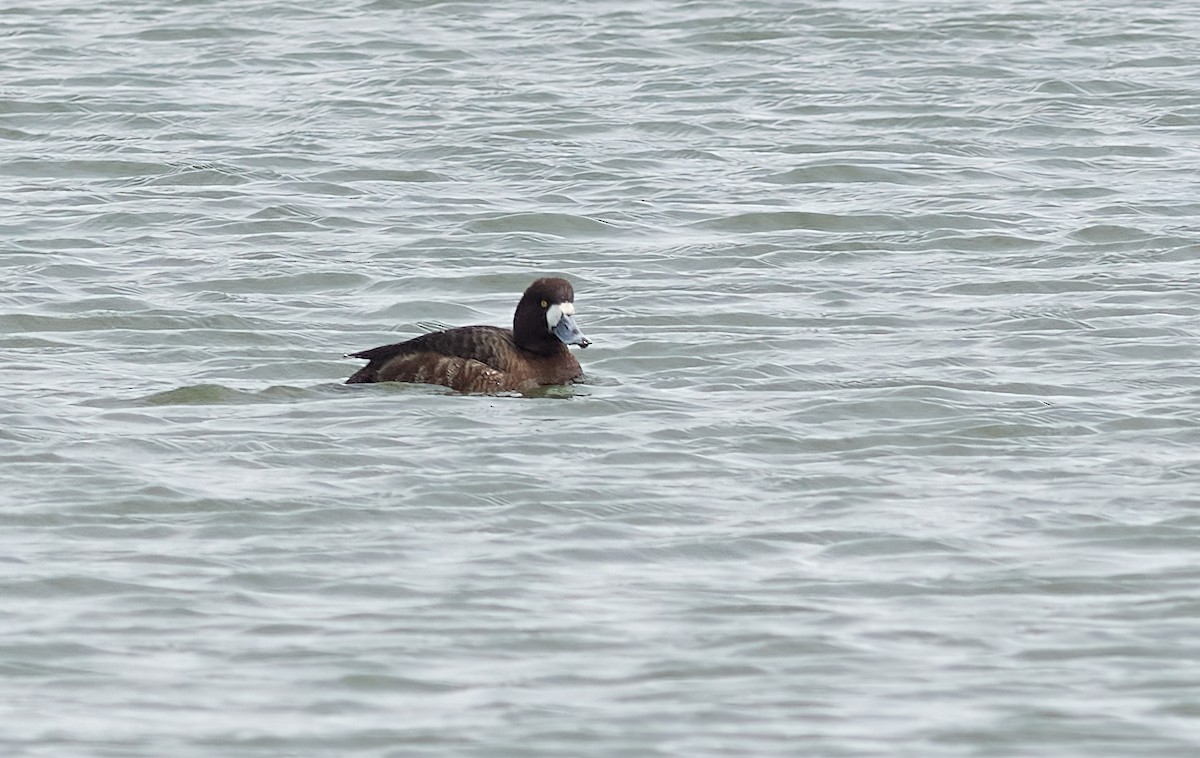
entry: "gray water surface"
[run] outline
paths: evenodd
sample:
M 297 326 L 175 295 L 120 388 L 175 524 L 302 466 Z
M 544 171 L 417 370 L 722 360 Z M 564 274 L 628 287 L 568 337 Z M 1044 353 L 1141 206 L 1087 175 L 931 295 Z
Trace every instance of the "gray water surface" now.
M 1200 8 L 1107 2 L 475 2 L 138 0 L 116 4 L 33 0 L 0 9 L 0 527 L 0 747 L 10 756 L 1193 756 L 1200 750 L 1200 286 Z M 340 355 L 451 325 L 508 322 L 522 288 L 548 273 L 574 282 L 587 381 L 522 397 L 459 396 L 431 386 L 340 384 L 362 363 Z

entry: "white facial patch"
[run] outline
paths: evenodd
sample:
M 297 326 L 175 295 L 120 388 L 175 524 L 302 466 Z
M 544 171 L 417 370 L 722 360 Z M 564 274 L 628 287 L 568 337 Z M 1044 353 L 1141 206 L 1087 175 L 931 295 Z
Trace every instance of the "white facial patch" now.
M 575 310 L 572 302 L 565 302 L 558 304 L 552 304 L 547 310 L 546 317 L 549 330 L 553 330 L 564 315 L 570 316 L 574 315 Z

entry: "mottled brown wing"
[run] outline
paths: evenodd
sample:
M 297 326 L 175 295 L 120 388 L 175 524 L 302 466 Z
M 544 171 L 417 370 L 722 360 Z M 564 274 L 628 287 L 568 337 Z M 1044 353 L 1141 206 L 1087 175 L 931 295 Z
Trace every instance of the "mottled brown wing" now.
M 459 391 L 489 391 L 502 373 L 509 369 L 514 347 L 510 330 L 489 326 L 470 326 L 431 333 L 400 343 L 382 346 L 350 355 L 370 362 L 353 375 L 347 383 L 390 381 L 404 381 L 442 384 L 457 389 L 469 382 L 478 382 L 480 389 L 463 389 Z
M 464 393 L 488 393 L 509 390 L 507 375 L 479 361 L 455 356 L 448 356 L 427 352 L 402 354 L 391 358 L 374 370 L 373 377 L 366 381 L 400 381 L 443 385 Z

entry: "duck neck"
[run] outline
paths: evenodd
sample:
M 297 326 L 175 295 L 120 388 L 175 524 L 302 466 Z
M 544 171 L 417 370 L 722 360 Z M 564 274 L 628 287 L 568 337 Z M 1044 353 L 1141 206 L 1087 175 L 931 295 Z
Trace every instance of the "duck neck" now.
M 561 341 L 548 330 L 544 313 L 535 302 L 527 302 L 523 298 L 514 315 L 513 326 L 513 336 L 515 344 L 520 348 L 541 355 L 553 355 L 565 347 Z

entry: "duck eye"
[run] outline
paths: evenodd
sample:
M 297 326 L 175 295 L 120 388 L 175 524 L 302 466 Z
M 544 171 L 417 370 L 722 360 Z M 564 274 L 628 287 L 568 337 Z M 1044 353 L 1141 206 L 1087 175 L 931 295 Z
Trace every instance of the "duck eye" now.
M 543 308 L 548 308 L 549 304 L 547 300 L 543 299 L 544 300 L 541 300 L 540 306 Z

